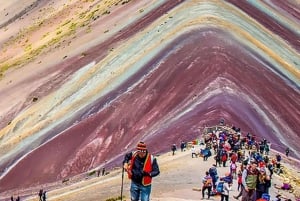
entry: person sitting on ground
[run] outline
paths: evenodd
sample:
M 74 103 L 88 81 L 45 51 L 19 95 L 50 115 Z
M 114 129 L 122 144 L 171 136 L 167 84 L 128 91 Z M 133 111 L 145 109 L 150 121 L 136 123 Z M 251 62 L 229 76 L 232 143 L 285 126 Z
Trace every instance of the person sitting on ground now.
M 287 178 L 285 178 L 281 187 L 281 189 L 286 190 L 290 190 L 291 189 L 290 180 Z

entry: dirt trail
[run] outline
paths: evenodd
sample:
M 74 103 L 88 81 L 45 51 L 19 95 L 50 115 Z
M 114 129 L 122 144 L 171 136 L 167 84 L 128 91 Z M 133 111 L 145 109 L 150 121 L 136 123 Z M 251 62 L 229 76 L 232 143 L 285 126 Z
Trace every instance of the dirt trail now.
M 196 188 L 201 188 L 201 180 L 205 173 L 214 162 L 213 158 L 211 156 L 207 161 L 203 161 L 203 158 L 192 158 L 189 150 L 182 152 L 177 152 L 173 157 L 170 152 L 157 157 L 161 172 L 159 176 L 153 179 L 153 184 L 151 201 L 180 201 L 187 200 L 191 201 L 196 200 L 200 200 L 202 196 L 200 191 L 192 190 Z M 120 196 L 122 176 L 121 169 L 115 169 L 105 176 L 95 177 L 88 178 L 77 183 L 67 185 L 56 190 L 48 191 L 48 201 L 62 201 L 66 200 L 79 201 L 104 201 L 110 198 L 115 198 Z M 282 181 L 281 177 L 275 174 L 272 180 L 272 186 L 270 189 L 270 193 L 273 199 L 280 192 L 284 197 L 294 199 L 294 195 L 274 188 L 274 184 L 281 185 Z M 124 174 L 124 179 L 123 194 L 126 198 L 124 200 L 129 201 L 129 190 L 130 182 L 127 178 L 127 174 Z M 235 200 L 232 195 L 237 195 L 237 182 L 235 179 L 230 194 L 230 200 Z M 229 166 L 225 167 L 217 167 L 219 176 L 224 176 L 229 170 Z M 220 196 L 215 196 L 210 198 L 213 200 L 220 200 Z M 32 198 L 25 199 L 32 201 L 37 200 L 37 195 Z M 299 170 L 294 170 L 294 171 L 300 179 Z M 285 164 L 292 172 L 291 165 Z

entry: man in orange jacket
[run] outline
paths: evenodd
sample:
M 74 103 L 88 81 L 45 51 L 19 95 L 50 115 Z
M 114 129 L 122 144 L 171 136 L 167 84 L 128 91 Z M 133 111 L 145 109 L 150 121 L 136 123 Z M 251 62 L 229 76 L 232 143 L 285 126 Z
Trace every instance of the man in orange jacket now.
M 148 152 L 145 142 L 139 142 L 137 146 L 136 151 L 131 152 L 126 154 L 124 158 L 123 165 L 124 169 L 127 173 L 130 180 L 131 178 L 131 188 L 130 186 L 131 201 L 138 201 L 140 197 L 142 201 L 150 201 L 151 187 L 152 177 L 158 176 L 160 172 L 156 158 Z

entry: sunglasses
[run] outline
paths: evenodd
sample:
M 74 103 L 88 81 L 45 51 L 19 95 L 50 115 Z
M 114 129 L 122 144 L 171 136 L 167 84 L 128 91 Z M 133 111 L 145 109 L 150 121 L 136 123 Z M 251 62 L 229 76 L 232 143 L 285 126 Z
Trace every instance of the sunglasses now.
M 146 153 L 146 150 L 138 150 L 138 152 L 145 153 Z

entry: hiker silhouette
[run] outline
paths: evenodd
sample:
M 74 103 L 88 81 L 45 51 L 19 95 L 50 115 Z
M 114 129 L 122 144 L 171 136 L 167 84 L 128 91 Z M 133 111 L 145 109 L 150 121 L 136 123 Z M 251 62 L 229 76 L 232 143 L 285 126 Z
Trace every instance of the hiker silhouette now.
M 39 198 L 39 201 L 42 201 L 43 192 L 43 188 L 42 190 L 41 188 L 38 194 Z
M 290 152 L 289 148 L 286 148 L 285 153 L 286 153 L 286 157 L 290 156 L 289 155 L 289 151 Z
M 46 201 L 46 191 L 44 191 L 42 195 L 42 201 Z
M 180 145 L 181 151 L 181 152 L 185 151 L 186 145 L 186 144 L 183 140 Z
M 20 197 L 18 196 L 16 199 L 16 201 L 20 201 Z M 14 201 L 14 199 L 12 195 L 11 197 L 11 201 Z
M 173 155 L 175 155 L 175 151 L 177 150 L 176 144 L 173 144 L 171 148 L 172 154 Z

